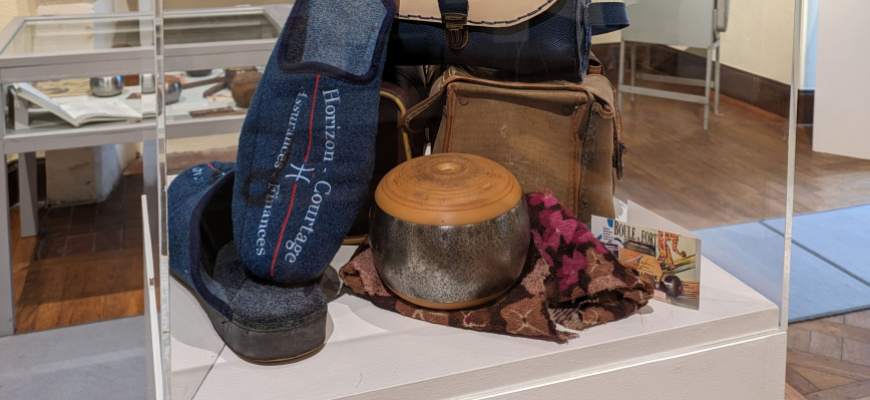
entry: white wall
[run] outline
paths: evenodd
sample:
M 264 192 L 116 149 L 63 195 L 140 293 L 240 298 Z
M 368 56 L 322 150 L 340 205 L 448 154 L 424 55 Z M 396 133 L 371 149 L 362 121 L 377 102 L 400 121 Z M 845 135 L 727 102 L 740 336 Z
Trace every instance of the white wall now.
M 802 20 L 802 58 L 800 82 L 799 88 L 803 90 L 811 90 L 815 89 L 817 47 L 818 25 L 819 0 L 804 0 Z
M 0 0 L 0 29 L 4 28 L 15 16 L 23 16 L 35 14 L 35 3 L 31 0 Z
M 731 0 L 728 30 L 722 35 L 721 44 L 722 63 L 726 65 L 787 84 L 791 83 L 794 15 L 794 0 Z M 621 38 L 617 32 L 593 38 L 593 43 L 601 43 L 618 42 Z M 625 0 L 628 4 L 654 0 Z
M 107 198 L 118 183 L 120 183 L 119 174 L 123 172 L 137 156 L 137 149 L 135 145 L 122 144 L 118 145 L 109 145 L 94 148 L 95 157 L 94 161 L 95 165 L 96 177 L 96 195 L 98 200 L 101 201 Z
M 870 2 L 863 0 L 825 0 L 819 3 L 818 36 L 815 82 L 815 100 L 813 142 L 813 150 L 866 159 L 870 159 L 870 97 L 865 95 L 870 83 L 870 54 L 865 50 L 867 41 L 870 37 L 870 24 L 865 20 L 870 13 Z
M 728 31 L 723 34 L 721 43 L 723 64 L 791 85 L 795 0 L 731 0 L 731 8 Z
M 50 151 L 46 152 L 47 203 L 52 205 L 86 203 L 98 202 L 106 199 L 118 182 L 122 171 L 136 158 L 136 147 L 131 145 L 106 145 L 106 146 Z

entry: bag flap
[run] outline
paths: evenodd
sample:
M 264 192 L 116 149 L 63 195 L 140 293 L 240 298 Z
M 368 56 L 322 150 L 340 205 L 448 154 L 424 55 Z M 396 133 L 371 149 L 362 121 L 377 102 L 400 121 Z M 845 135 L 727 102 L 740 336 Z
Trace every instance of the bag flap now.
M 544 12 L 555 4 L 557 0 L 468 0 L 468 13 L 466 25 L 496 27 L 508 27 L 525 22 Z M 427 22 L 442 22 L 441 14 L 437 0 L 397 0 L 398 8 L 396 18 L 400 19 Z
M 603 99 L 611 106 L 614 104 L 614 89 L 611 83 L 604 75 L 596 74 L 588 74 L 583 80 L 581 84 L 591 91 L 597 96 Z
M 403 128 L 405 132 L 412 134 L 422 133 L 422 125 L 415 123 L 419 116 L 423 116 L 421 120 L 440 115 L 440 109 L 443 104 L 443 94 L 448 85 L 455 82 L 464 82 L 483 85 L 516 89 L 563 90 L 583 92 L 584 88 L 579 84 L 563 81 L 554 81 L 535 83 L 514 82 L 488 79 L 475 76 L 465 69 L 457 66 L 449 66 L 442 75 L 433 81 L 431 85 L 430 96 L 408 110 L 403 119 Z
M 614 127 L 614 144 L 613 165 L 617 178 L 621 180 L 623 173 L 623 155 L 626 151 L 623 141 L 620 110 L 614 104 L 614 88 L 607 78 L 602 75 L 587 75 L 581 84 L 564 81 L 555 81 L 532 83 L 511 82 L 490 80 L 474 76 L 464 69 L 454 66 L 450 66 L 439 79 L 434 82 L 429 97 L 410 109 L 403 117 L 402 128 L 406 134 L 420 134 L 424 125 L 423 121 L 430 118 L 440 118 L 443 105 L 445 89 L 453 82 L 465 82 L 504 88 L 523 89 L 564 90 L 584 92 L 588 93 L 604 104 L 606 108 L 614 113 L 612 120 Z

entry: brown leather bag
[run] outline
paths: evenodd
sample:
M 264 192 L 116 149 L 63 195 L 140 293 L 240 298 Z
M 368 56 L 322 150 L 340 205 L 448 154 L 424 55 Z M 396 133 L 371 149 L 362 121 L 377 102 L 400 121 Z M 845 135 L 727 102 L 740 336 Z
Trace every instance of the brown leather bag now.
M 438 132 L 432 140 L 434 152 L 463 152 L 487 157 L 501 164 L 516 175 L 525 193 L 548 189 L 584 222 L 589 223 L 592 215 L 614 218 L 613 196 L 616 180 L 621 178 L 624 146 L 621 140 L 621 120 L 613 99 L 613 87 L 601 73 L 601 69 L 597 64 L 580 84 L 567 81 L 531 82 L 514 82 L 474 76 L 465 69 L 450 66 L 433 87 L 428 98 L 410 109 L 403 117 L 403 130 L 411 135 Z

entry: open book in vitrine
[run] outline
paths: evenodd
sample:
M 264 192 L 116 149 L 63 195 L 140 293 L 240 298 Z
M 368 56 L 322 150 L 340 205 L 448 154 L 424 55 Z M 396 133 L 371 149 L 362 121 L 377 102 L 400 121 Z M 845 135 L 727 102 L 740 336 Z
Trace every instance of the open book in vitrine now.
M 28 83 L 20 83 L 12 86 L 16 96 L 37 105 L 62 119 L 76 128 L 87 123 L 106 121 L 133 121 L 142 119 L 142 115 L 121 100 L 111 101 L 80 101 L 60 104 L 51 99 L 51 98 Z

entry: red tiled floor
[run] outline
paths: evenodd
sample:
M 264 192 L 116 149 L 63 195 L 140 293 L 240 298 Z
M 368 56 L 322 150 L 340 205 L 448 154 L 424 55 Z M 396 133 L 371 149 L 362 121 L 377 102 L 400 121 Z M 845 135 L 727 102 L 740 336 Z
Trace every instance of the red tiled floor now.
M 126 227 L 123 232 L 122 247 L 123 249 L 127 249 L 138 248 L 142 246 L 142 230 L 141 226 L 139 227 Z
M 94 234 L 92 233 L 80 235 L 70 236 L 67 239 L 66 250 L 64 254 L 65 256 L 69 256 L 94 253 Z
M 43 235 L 39 240 L 37 259 L 44 259 L 58 257 L 62 257 L 65 252 L 67 235 L 56 235 L 49 233 Z
M 134 248 L 141 246 L 141 212 L 139 201 L 142 190 L 142 175 L 125 175 L 106 200 L 97 204 L 90 204 L 47 208 L 40 217 L 40 232 L 37 259 L 42 259 Z
M 123 230 L 121 229 L 110 230 L 100 231 L 95 234 L 95 242 L 94 253 L 98 252 L 119 250 L 122 248 Z
M 97 204 L 86 204 L 72 207 L 71 224 L 73 225 L 88 224 L 92 224 L 95 222 L 97 213 Z

